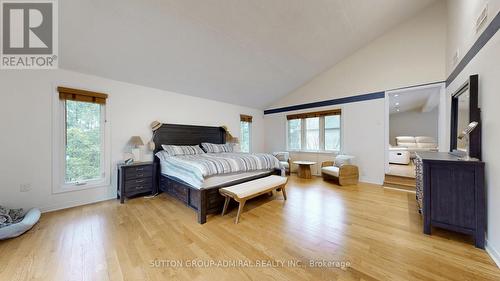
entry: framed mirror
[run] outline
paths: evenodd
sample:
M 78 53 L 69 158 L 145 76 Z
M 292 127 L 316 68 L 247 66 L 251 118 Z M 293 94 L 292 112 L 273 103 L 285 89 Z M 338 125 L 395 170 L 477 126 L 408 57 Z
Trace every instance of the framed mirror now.
M 451 110 L 451 116 L 450 151 L 456 154 L 468 155 L 471 157 L 481 160 L 481 130 L 480 109 L 478 105 L 478 75 L 473 75 L 452 95 Z M 470 133 L 467 138 L 460 137 L 460 135 L 474 120 L 480 124 Z

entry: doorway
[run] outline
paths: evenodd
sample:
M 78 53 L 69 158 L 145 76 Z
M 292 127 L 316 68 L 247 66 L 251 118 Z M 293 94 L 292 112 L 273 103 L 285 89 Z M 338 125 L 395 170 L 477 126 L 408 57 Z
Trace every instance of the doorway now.
M 446 97 L 444 83 L 436 83 L 422 86 L 410 87 L 388 91 L 387 90 L 385 98 L 386 106 L 386 133 L 385 174 L 384 187 L 393 188 L 405 191 L 415 192 L 415 167 L 414 160 L 418 152 L 425 151 L 438 151 L 445 147 L 445 133 L 446 123 L 445 119 Z

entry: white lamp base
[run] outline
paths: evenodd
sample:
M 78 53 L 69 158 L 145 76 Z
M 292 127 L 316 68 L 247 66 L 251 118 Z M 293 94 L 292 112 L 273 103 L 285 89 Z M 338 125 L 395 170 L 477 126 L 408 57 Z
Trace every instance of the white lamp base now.
M 133 148 L 132 151 L 132 153 L 134 157 L 134 161 L 139 162 L 141 161 L 141 152 L 140 148 Z

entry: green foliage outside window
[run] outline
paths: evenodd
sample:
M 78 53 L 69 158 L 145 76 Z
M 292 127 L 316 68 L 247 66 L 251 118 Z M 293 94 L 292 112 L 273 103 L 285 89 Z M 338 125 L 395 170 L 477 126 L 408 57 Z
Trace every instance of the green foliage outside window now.
M 101 127 L 101 105 L 97 104 L 73 101 L 68 100 L 66 103 L 66 164 L 65 183 L 72 183 L 99 179 L 102 177 L 101 172 L 101 150 L 102 146 Z
M 241 152 L 245 152 L 249 153 L 250 151 L 250 125 L 251 123 L 242 121 L 241 123 L 240 121 L 240 132 L 241 136 L 240 137 L 240 148 Z

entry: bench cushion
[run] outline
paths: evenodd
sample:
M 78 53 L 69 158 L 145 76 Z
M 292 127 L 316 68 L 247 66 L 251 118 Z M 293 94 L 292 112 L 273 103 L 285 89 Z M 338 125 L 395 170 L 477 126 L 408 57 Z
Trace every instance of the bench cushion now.
M 271 175 L 263 178 L 258 179 L 228 187 L 219 189 L 223 192 L 226 192 L 235 196 L 238 198 L 245 198 L 276 187 L 286 184 L 288 178 L 275 175 Z

